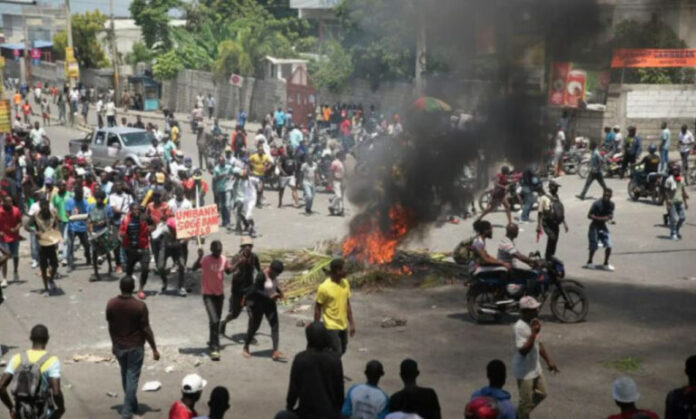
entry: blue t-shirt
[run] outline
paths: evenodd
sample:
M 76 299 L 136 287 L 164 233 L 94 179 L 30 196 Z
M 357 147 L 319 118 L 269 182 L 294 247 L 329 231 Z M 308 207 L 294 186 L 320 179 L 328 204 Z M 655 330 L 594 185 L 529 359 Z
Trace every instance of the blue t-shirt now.
M 379 388 L 368 384 L 358 384 L 353 386 L 349 389 L 344 402 L 341 413 L 344 416 L 351 418 L 372 418 L 383 419 L 389 412 L 389 398 L 387 394 Z
M 285 125 L 289 126 L 291 124 L 292 120 L 292 113 L 285 113 L 284 115 L 284 119 Z
M 284 125 L 285 119 L 285 115 L 283 111 L 277 111 L 274 113 L 274 117 L 276 125 L 280 126 Z
M 602 199 L 597 199 L 592 205 L 590 210 L 590 214 L 596 216 L 604 217 L 609 216 L 613 216 L 615 206 L 613 202 L 611 201 L 606 202 Z M 606 221 L 592 220 L 591 224 L 591 228 L 594 228 L 602 230 L 607 230 Z
M 611 131 L 605 135 L 604 146 L 608 149 L 613 148 L 615 140 L 616 134 L 612 131 Z
M 77 210 L 76 214 L 88 214 L 89 206 L 86 199 L 83 198 L 82 200 L 78 201 L 73 197 L 71 197 L 66 201 L 65 208 L 68 217 L 75 214 L 74 210 Z M 71 232 L 79 233 L 87 231 L 87 226 L 86 221 L 69 221 L 68 229 Z
M 244 127 L 247 119 L 247 113 L 243 111 L 239 113 L 237 117 L 237 123 L 243 127 Z

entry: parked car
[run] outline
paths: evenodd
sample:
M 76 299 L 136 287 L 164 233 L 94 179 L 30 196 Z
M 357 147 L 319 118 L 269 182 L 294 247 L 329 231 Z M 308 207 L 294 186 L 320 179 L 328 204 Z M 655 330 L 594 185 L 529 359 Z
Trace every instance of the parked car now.
M 95 165 L 100 166 L 113 165 L 115 161 L 126 162 L 129 160 L 134 164 L 141 167 L 147 165 L 151 159 L 146 155 L 148 150 L 152 143 L 153 135 L 147 131 L 142 129 L 126 127 L 107 127 L 96 129 L 83 138 L 69 141 L 69 149 L 71 154 L 76 154 L 85 143 L 89 144 L 92 154 L 92 160 Z

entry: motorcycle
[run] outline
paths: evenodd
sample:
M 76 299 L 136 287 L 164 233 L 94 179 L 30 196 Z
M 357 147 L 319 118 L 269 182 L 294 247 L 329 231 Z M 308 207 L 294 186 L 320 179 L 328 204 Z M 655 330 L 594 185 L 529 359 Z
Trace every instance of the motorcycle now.
M 563 152 L 561 159 L 561 168 L 565 174 L 574 174 L 578 172 L 580 166 L 585 158 L 587 150 L 583 148 L 575 147 L 571 147 L 570 150 Z M 553 163 L 553 152 L 552 152 L 548 163 L 547 172 L 549 174 L 555 173 L 555 167 Z
M 665 176 L 663 173 L 647 173 L 641 168 L 635 169 L 628 184 L 628 195 L 634 202 L 643 197 L 650 197 L 655 205 L 662 205 L 664 202 L 664 192 L 663 187 Z
M 602 170 L 604 177 L 620 176 L 623 159 L 623 154 L 621 153 L 609 156 L 603 151 L 601 152 L 602 158 Z M 590 174 L 590 158 L 582 161 L 578 167 L 577 174 L 584 179 Z
M 521 194 L 521 188 L 520 181 L 522 177 L 522 172 L 515 172 L 508 176 L 508 185 L 506 191 L 508 202 L 512 210 L 517 210 L 516 206 L 522 207 L 523 201 Z M 480 210 L 483 211 L 488 207 L 493 198 L 495 188 L 491 188 L 483 192 L 479 197 L 478 202 Z
M 583 285 L 578 281 L 564 278 L 565 274 L 564 263 L 555 257 L 547 260 L 541 258 L 539 252 L 535 252 L 529 256 L 535 261 L 535 268 L 531 272 L 535 275 L 534 288 L 530 294 L 534 295 L 541 304 L 540 309 L 548 299 L 551 312 L 558 321 L 565 323 L 575 323 L 583 321 L 586 317 L 589 309 L 589 302 Z M 515 277 L 513 270 L 509 281 L 507 269 L 500 267 L 494 267 L 475 273 L 469 284 L 467 295 L 467 311 L 471 318 L 478 323 L 482 323 L 487 315 L 491 317 L 498 322 L 505 313 L 515 315 L 519 313 L 519 301 L 526 294 L 527 282 L 526 278 Z

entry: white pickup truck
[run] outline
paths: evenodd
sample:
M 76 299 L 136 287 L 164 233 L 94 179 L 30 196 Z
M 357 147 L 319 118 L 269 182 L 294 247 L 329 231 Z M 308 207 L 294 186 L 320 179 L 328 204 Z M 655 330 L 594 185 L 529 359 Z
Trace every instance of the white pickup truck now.
M 139 128 L 121 127 L 105 127 L 94 130 L 83 138 L 69 141 L 69 149 L 71 154 L 76 154 L 80 151 L 83 144 L 88 144 L 92 152 L 92 160 L 95 165 L 100 166 L 104 166 L 113 165 L 116 161 L 125 162 L 130 160 L 136 165 L 141 167 L 145 166 L 150 162 L 151 158 L 147 157 L 147 152 L 152 143 L 153 135 L 147 131 Z

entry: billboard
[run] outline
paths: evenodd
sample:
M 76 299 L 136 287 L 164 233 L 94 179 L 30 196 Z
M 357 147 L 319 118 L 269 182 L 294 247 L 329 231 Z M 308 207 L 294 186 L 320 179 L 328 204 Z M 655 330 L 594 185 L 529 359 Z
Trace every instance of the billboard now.
M 573 108 L 582 108 L 589 104 L 605 104 L 609 87 L 610 75 L 608 70 L 599 70 L 593 69 L 589 66 L 584 66 L 580 64 L 569 62 L 555 62 L 551 64 L 549 85 L 548 92 L 548 104 L 552 106 L 559 106 Z
M 615 49 L 613 53 L 611 64 L 611 68 L 648 68 L 671 67 L 696 67 L 696 49 Z

